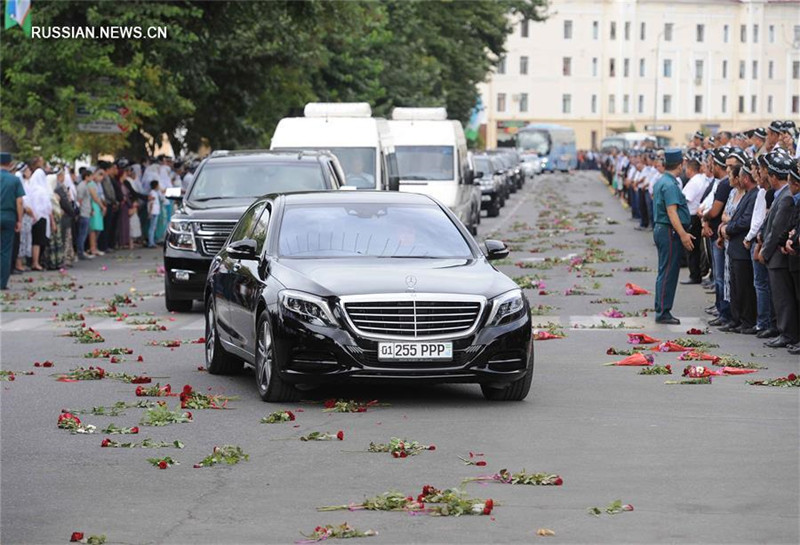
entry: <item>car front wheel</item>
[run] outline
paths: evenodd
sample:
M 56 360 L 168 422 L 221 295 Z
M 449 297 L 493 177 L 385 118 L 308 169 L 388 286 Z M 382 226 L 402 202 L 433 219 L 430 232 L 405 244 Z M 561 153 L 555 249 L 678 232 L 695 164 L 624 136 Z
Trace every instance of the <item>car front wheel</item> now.
M 261 399 L 266 402 L 279 402 L 296 401 L 299 397 L 299 391 L 292 385 L 284 381 L 279 375 L 277 371 L 275 352 L 273 348 L 271 331 L 267 312 L 263 311 L 258 322 L 256 346 L 256 366 L 255 373 L 257 386 Z

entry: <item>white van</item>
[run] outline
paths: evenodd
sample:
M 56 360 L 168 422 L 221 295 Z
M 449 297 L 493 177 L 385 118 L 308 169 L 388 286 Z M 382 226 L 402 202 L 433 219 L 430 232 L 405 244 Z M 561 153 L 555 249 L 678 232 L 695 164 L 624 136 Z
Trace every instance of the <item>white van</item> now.
M 426 194 L 438 200 L 450 208 L 453 212 L 473 234 L 477 234 L 477 226 L 480 222 L 481 192 L 473 183 L 474 174 L 468 159 L 466 140 L 461 122 L 447 119 L 446 108 L 394 108 L 389 122 L 397 161 L 400 191 Z
M 656 147 L 657 141 L 656 137 L 646 133 L 632 132 L 625 132 L 608 136 L 601 141 L 601 150 L 607 152 L 612 148 L 616 148 L 623 151 L 627 151 L 633 149 L 652 148 Z
M 393 145 L 387 121 L 381 118 L 373 118 L 370 105 L 366 103 L 307 103 L 304 109 L 304 117 L 283 118 L 278 124 L 271 141 L 271 149 L 331 150 L 338 159 L 345 173 L 347 187 L 364 189 L 396 189 L 397 171 Z

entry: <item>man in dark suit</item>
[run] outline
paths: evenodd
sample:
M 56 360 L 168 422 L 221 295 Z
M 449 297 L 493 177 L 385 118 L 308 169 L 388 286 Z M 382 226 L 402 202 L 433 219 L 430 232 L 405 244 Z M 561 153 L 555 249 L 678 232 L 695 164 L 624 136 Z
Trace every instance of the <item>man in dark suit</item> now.
M 752 262 L 750 251 L 744 246 L 744 239 L 749 230 L 758 191 L 753 175 L 755 163 L 746 157 L 743 163 L 738 169 L 738 186 L 746 192 L 727 224 L 723 224 L 720 228 L 721 235 L 728 240 L 727 250 L 730 266 L 731 302 L 732 312 L 737 318 L 740 325 L 729 330 L 744 334 L 756 334 L 757 303 Z
M 775 190 L 774 200 L 764 225 L 760 255 L 760 259 L 768 268 L 772 298 L 777 320 L 777 327 L 780 335 L 764 345 L 773 348 L 782 348 L 796 343 L 800 337 L 798 329 L 798 307 L 794 291 L 788 256 L 780 251 L 781 236 L 789 230 L 793 215 L 794 201 L 788 187 L 788 177 L 796 162 L 788 153 L 781 149 L 776 149 L 766 156 L 768 175 L 771 187 Z
M 794 217 L 791 223 L 791 231 L 787 234 L 786 241 L 781 251 L 787 255 L 789 260 L 789 270 L 792 278 L 798 310 L 800 311 L 800 162 L 796 162 L 795 167 L 790 173 L 789 180 L 789 189 L 792 194 L 795 203 L 794 208 Z M 787 347 L 790 354 L 795 355 L 800 355 L 800 341 L 793 346 Z

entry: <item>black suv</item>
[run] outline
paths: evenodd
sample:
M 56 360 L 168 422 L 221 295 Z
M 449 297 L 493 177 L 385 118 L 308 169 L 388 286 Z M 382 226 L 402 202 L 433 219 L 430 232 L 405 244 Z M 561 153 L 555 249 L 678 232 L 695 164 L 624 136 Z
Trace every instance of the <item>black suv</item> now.
M 503 175 L 499 173 L 503 168 L 498 159 L 489 155 L 476 155 L 474 159 L 476 174 L 481 173 L 480 177 L 476 179 L 480 186 L 482 195 L 481 198 L 481 210 L 487 210 L 488 217 L 497 217 L 500 213 L 500 209 L 505 205 L 505 201 L 507 197 L 507 190 Z
M 180 201 L 169 223 L 164 248 L 165 286 L 165 303 L 168 311 L 190 312 L 194 300 L 202 300 L 204 286 L 211 261 L 221 248 L 244 211 L 258 198 L 266 194 L 278 192 L 337 190 L 344 184 L 344 174 L 336 157 L 328 151 L 216 151 L 201 164 L 185 196 L 167 196 Z

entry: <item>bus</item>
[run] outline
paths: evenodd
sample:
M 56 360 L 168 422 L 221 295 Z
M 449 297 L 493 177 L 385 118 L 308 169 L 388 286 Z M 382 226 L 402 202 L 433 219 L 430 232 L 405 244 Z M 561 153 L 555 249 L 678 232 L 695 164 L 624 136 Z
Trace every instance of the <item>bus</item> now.
M 657 138 L 647 133 L 631 132 L 612 134 L 602 140 L 600 148 L 603 153 L 608 153 L 613 148 L 623 151 L 627 151 L 631 149 L 635 149 L 652 148 L 657 147 Z
M 536 154 L 541 160 L 542 170 L 549 172 L 560 171 L 564 172 L 577 168 L 577 159 L 575 133 L 572 128 L 554 124 L 530 124 L 520 129 L 515 136 L 515 143 L 517 150 L 520 155 Z

